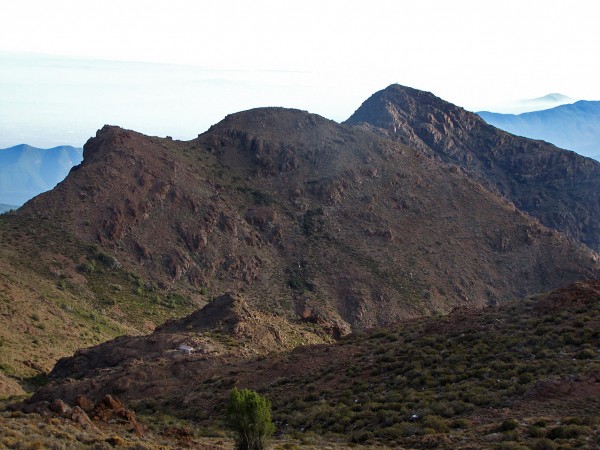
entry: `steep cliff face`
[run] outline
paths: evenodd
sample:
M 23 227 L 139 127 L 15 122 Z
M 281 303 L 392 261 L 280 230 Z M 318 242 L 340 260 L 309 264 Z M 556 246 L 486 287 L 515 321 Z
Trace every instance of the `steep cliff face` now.
M 369 98 L 348 120 L 347 124 L 363 124 L 390 138 L 418 149 L 430 156 L 458 165 L 489 188 L 498 192 L 513 202 L 519 208 L 538 218 L 544 225 L 566 232 L 595 250 L 600 250 L 600 228 L 596 225 L 600 219 L 600 163 L 544 142 L 517 137 L 488 125 L 477 115 L 442 100 L 429 93 L 397 85 L 392 85 Z
M 568 237 L 543 226 L 454 167 L 359 127 L 345 126 L 305 112 L 278 108 L 265 108 L 232 114 L 190 143 L 150 137 L 115 127 L 105 127 L 85 145 L 85 159 L 56 189 L 29 202 L 19 212 L 20 217 L 45 215 L 88 244 L 98 246 L 127 270 L 141 275 L 162 289 L 176 288 L 193 298 L 206 299 L 226 291 L 244 292 L 253 308 L 316 323 L 337 335 L 432 312 L 446 312 L 457 306 L 478 306 L 550 288 L 598 274 L 597 255 Z M 459 125 L 466 136 L 471 124 Z

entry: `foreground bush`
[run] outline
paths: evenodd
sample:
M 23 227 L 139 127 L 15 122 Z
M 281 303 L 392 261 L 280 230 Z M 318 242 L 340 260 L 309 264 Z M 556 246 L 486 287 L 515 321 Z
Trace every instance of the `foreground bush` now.
M 246 389 L 239 390 L 235 388 L 231 391 L 226 413 L 226 425 L 236 434 L 236 448 L 239 450 L 265 450 L 269 437 L 276 431 L 271 419 L 271 403 L 265 398 L 253 391 Z

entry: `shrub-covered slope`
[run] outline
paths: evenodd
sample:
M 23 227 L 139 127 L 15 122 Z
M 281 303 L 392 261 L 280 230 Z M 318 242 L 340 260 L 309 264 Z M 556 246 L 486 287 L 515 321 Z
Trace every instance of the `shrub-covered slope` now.
M 600 282 L 587 282 L 570 286 L 551 293 L 480 310 L 462 310 L 445 317 L 412 320 L 365 333 L 353 334 L 334 344 L 300 347 L 289 353 L 240 360 L 196 354 L 175 356 L 140 353 L 116 366 L 92 368 L 77 379 L 59 378 L 37 393 L 33 402 L 60 398 L 71 403 L 78 394 L 85 394 L 95 401 L 108 393 L 117 394 L 143 416 L 160 410 L 192 421 L 197 426 L 219 426 L 229 391 L 233 386 L 257 390 L 272 401 L 278 432 L 307 439 L 314 435 L 365 443 L 378 442 L 393 446 L 423 448 L 435 445 L 447 448 L 516 448 L 520 445 L 577 445 L 591 448 L 598 439 L 600 376 Z

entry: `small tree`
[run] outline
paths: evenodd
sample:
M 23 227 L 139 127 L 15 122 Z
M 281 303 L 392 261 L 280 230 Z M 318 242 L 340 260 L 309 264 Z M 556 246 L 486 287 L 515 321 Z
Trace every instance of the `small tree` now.
M 239 390 L 235 388 L 231 391 L 226 413 L 226 424 L 236 435 L 236 448 L 239 450 L 265 450 L 269 437 L 276 431 L 271 419 L 271 404 L 269 400 L 261 396 L 256 392 L 246 389 Z

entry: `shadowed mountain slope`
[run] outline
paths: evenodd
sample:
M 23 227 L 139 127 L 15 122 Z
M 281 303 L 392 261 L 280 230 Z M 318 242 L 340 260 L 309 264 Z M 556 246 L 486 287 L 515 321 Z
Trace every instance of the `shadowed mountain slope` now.
M 443 161 L 459 165 L 481 182 L 510 199 L 519 208 L 538 218 L 545 225 L 568 233 L 596 251 L 600 249 L 600 174 L 600 163 L 572 152 L 563 150 L 545 142 L 532 140 L 515 136 L 486 124 L 479 116 L 442 100 L 429 93 L 397 85 L 393 85 L 374 94 L 348 119 L 347 124 L 367 124 L 386 136 L 420 150 L 430 156 L 436 156 Z

